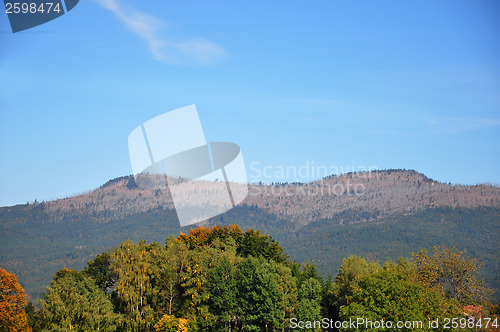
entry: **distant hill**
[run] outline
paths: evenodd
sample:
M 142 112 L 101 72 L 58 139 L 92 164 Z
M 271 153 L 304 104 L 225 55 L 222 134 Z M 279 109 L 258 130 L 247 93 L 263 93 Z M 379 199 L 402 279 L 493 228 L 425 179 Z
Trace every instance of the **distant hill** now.
M 369 173 L 352 173 L 340 176 L 334 176 L 310 183 L 294 183 L 270 185 L 251 185 L 249 195 L 242 205 L 204 223 L 209 225 L 237 223 L 243 228 L 255 228 L 271 235 L 299 262 L 308 260 L 316 265 L 324 275 L 329 273 L 335 275 L 343 257 L 354 254 L 379 261 L 400 256 L 408 256 L 409 252 L 440 245 L 454 246 L 468 251 L 471 255 L 483 257 L 484 267 L 483 273 L 491 286 L 500 287 L 500 243 L 500 187 L 487 185 L 465 186 L 440 183 L 414 171 L 388 170 Z M 168 190 L 150 190 L 138 188 L 130 175 L 109 181 L 98 189 L 81 195 L 49 202 L 0 208 L 0 266 L 17 274 L 28 294 L 37 299 L 57 270 L 65 266 L 79 268 L 96 255 L 127 239 L 155 241 L 163 241 L 169 235 L 187 231 L 180 228 Z
M 364 211 L 359 221 L 379 218 L 395 214 L 410 213 L 433 207 L 458 207 L 473 208 L 483 206 L 500 207 L 500 187 L 488 185 L 469 186 L 445 184 L 428 178 L 424 175 L 412 170 L 387 170 L 381 171 L 350 173 L 344 175 L 327 177 L 317 181 L 306 183 L 288 183 L 269 185 L 253 184 L 249 186 L 249 195 L 243 203 L 250 206 L 254 205 L 281 218 L 295 222 L 299 228 L 312 221 L 327 218 L 344 211 Z M 55 201 L 26 205 L 26 210 L 36 210 L 39 221 L 52 222 L 89 220 L 105 222 L 126 216 L 144 212 L 174 208 L 171 196 L 168 188 L 154 190 L 138 188 L 131 175 L 111 180 L 99 188 L 87 193 Z

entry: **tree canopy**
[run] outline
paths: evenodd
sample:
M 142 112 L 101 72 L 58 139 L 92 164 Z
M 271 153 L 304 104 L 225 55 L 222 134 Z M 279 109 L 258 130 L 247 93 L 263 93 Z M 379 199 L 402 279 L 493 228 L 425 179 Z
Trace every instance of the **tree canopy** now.
M 363 318 L 374 320 L 412 320 L 426 321 L 430 318 L 464 317 L 465 304 L 479 308 L 481 315 L 490 315 L 484 298 L 464 295 L 478 293 L 468 289 L 476 283 L 461 283 L 457 291 L 447 292 L 437 280 L 443 280 L 442 275 L 450 275 L 451 266 L 422 252 L 414 256 L 414 260 L 401 259 L 396 263 L 388 261 L 382 265 L 354 256 L 344 259 L 337 275 L 324 281 L 313 264 L 307 262 L 302 265 L 292 262 L 275 240 L 254 230 L 242 231 L 237 225 L 193 229 L 188 233 L 168 237 L 164 244 L 126 241 L 119 246 L 97 256 L 81 272 L 62 268 L 55 276 L 36 313 L 29 307 L 30 323 L 34 331 L 158 331 L 217 331 L 294 331 L 293 322 L 310 322 L 302 331 L 325 331 L 324 327 L 317 324 L 324 319 L 336 321 Z M 467 271 L 470 280 L 478 270 L 471 268 L 475 263 L 451 250 L 452 257 L 463 264 L 458 267 L 470 267 Z M 349 327 L 340 330 L 350 331 Z

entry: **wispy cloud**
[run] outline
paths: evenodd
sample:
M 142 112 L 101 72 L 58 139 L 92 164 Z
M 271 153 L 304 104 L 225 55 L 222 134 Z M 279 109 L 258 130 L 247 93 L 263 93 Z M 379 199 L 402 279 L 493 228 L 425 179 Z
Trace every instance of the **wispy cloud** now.
M 98 47 L 103 45 L 106 43 L 98 43 L 96 44 L 91 45 L 83 48 L 85 49 L 83 50 L 86 50 Z
M 166 38 L 163 34 L 166 28 L 165 24 L 162 20 L 129 7 L 125 7 L 117 0 L 96 0 L 101 6 L 113 12 L 128 30 L 140 37 L 147 42 L 149 50 L 154 59 L 167 63 L 172 64 L 194 63 L 209 64 L 220 61 L 228 57 L 228 54 L 222 46 L 208 40 L 198 38 L 182 41 L 176 41 L 170 37 Z

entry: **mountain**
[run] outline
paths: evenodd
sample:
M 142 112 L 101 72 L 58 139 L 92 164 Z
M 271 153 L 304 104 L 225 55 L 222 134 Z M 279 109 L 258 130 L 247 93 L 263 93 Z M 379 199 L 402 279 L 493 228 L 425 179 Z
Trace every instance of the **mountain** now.
M 312 221 L 325 218 L 349 210 L 365 212 L 359 221 L 374 219 L 400 213 L 411 213 L 429 208 L 446 206 L 472 208 L 483 206 L 500 206 L 500 187 L 488 185 L 469 186 L 445 184 L 428 178 L 424 175 L 415 171 L 397 170 L 387 170 L 344 174 L 340 176 L 332 176 L 309 183 L 288 183 L 268 185 L 256 184 L 249 185 L 249 194 L 243 203 L 250 206 L 254 205 L 280 218 L 293 221 L 300 227 Z M 152 190 L 137 187 L 131 175 L 111 180 L 96 190 L 73 197 L 26 206 L 26 210 L 37 210 L 40 221 L 51 222 L 89 220 L 103 222 L 135 214 L 156 210 L 173 209 L 174 207 L 168 188 Z
M 440 183 L 415 171 L 387 170 L 331 176 L 311 183 L 257 184 L 249 185 L 249 195 L 242 205 L 201 224 L 207 225 L 236 223 L 243 228 L 255 228 L 271 235 L 299 262 L 308 260 L 316 265 L 323 274 L 336 274 L 342 258 L 355 254 L 374 260 L 396 259 L 424 248 L 431 249 L 435 245 L 455 246 L 483 259 L 483 275 L 491 286 L 500 287 L 500 246 L 498 238 L 500 231 L 500 187 L 488 185 L 463 186 Z M 137 187 L 132 175 L 111 180 L 96 190 L 76 196 L 53 201 L 0 208 L 0 266 L 17 274 L 28 294 L 33 298 L 38 298 L 57 270 L 63 267 L 81 268 L 96 255 L 127 239 L 163 242 L 168 235 L 188 231 L 180 228 L 168 188 L 152 190 Z

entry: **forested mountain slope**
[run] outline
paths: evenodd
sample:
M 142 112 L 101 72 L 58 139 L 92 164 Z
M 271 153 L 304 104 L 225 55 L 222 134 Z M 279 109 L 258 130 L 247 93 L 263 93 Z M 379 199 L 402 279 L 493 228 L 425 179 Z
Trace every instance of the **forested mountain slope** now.
M 336 274 L 342 258 L 354 254 L 381 261 L 387 258 L 395 259 L 399 256 L 408 256 L 409 252 L 444 244 L 467 250 L 476 256 L 483 257 L 485 265 L 483 272 L 489 284 L 498 287 L 499 259 L 500 189 L 490 185 L 467 186 L 454 186 L 433 181 L 416 172 L 399 170 L 364 174 L 350 174 L 307 184 L 282 184 L 271 186 L 259 185 L 251 187 L 249 196 L 243 204 L 203 224 L 236 224 L 245 229 L 254 228 L 272 236 L 299 262 L 307 260 L 315 263 L 322 274 Z M 132 177 L 123 177 L 111 181 L 92 192 L 56 201 L 0 208 L 0 265 L 16 274 L 30 296 L 38 298 L 57 270 L 64 266 L 80 268 L 97 254 L 128 239 L 154 241 L 161 241 L 171 234 L 177 235 L 190 230 L 180 228 L 168 191 L 150 191 L 136 187 Z M 350 182 L 364 185 L 364 192 L 340 193 L 340 188 Z M 307 189 L 324 188 L 334 188 L 329 193 L 326 189 L 320 194 L 308 194 Z
M 271 185 L 253 184 L 249 185 L 249 193 L 243 204 L 254 205 L 286 220 L 292 220 L 300 227 L 314 220 L 327 218 L 347 210 L 364 211 L 363 220 L 374 219 L 393 214 L 413 212 L 431 207 L 440 207 L 444 206 L 459 207 L 500 206 L 500 187 L 488 185 L 467 186 L 446 184 L 435 181 L 418 172 L 402 170 L 387 170 L 370 172 L 350 173 L 339 176 L 332 176 L 309 183 L 288 183 Z M 17 207 L 21 211 L 33 211 L 33 216 L 43 222 L 52 222 L 92 220 L 104 222 L 130 215 L 155 210 L 174 209 L 173 203 L 168 189 L 151 190 L 137 187 L 132 175 L 111 180 L 96 190 L 69 198 Z

